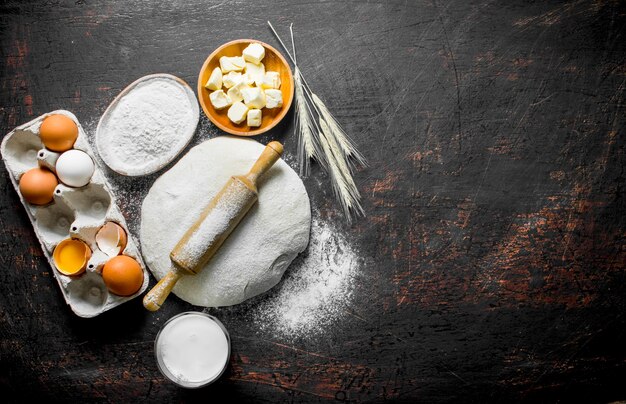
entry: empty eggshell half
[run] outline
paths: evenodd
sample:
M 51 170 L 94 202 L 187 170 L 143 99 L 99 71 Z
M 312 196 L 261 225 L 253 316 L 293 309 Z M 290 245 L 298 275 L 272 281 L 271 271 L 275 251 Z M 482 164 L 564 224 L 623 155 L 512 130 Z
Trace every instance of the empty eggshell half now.
M 107 222 L 97 232 L 95 237 L 98 248 L 107 255 L 111 257 L 117 256 L 123 251 L 126 246 L 127 240 L 127 235 L 123 228 L 114 222 Z
M 113 170 L 123 175 L 132 176 L 146 175 L 159 170 L 173 160 L 187 145 L 195 132 L 199 119 L 199 107 L 193 90 L 180 78 L 167 74 L 153 74 L 141 78 L 129 85 L 114 99 L 100 119 L 96 132 L 96 145 L 103 161 Z

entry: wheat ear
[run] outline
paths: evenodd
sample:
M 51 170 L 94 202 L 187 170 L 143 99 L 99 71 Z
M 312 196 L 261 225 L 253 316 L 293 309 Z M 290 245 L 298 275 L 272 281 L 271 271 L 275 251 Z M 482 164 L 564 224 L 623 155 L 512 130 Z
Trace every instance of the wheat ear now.
M 313 123 L 305 97 L 298 67 L 295 68 L 294 80 L 296 108 L 296 127 L 298 138 L 298 159 L 301 176 L 308 176 L 310 171 L 310 159 L 315 158 L 319 161 L 313 139 L 314 128 Z
M 324 103 L 315 93 L 311 93 L 313 101 L 316 106 L 320 116 L 327 124 L 330 131 L 346 156 L 351 157 L 359 164 L 363 166 L 367 166 L 366 158 L 357 150 L 353 142 L 343 129 L 336 119 L 328 109 Z

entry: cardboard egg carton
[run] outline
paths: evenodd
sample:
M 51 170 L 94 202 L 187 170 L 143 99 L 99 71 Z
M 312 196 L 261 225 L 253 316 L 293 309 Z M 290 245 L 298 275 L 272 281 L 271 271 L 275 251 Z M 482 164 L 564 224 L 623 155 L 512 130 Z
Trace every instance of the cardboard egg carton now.
M 0 149 L 2 157 L 12 183 L 25 207 L 36 234 L 66 301 L 74 313 L 81 317 L 94 317 L 142 294 L 148 286 L 148 273 L 137 246 L 128 230 L 126 222 L 117 205 L 114 197 L 88 143 L 85 132 L 75 116 L 70 112 L 63 110 L 57 110 L 41 116 L 16 128 L 4 137 Z M 67 186 L 60 182 L 54 191 L 54 200 L 50 204 L 39 206 L 28 203 L 19 191 L 19 180 L 25 172 L 38 166 L 45 167 L 54 172 L 57 159 L 62 153 L 53 152 L 45 148 L 39 136 L 39 129 L 44 118 L 53 114 L 62 114 L 72 119 L 78 126 L 78 137 L 73 148 L 89 154 L 96 166 L 95 171 L 89 183 L 85 186 L 76 188 Z M 102 267 L 111 258 L 99 249 L 95 239 L 96 234 L 100 227 L 110 221 L 119 224 L 127 234 L 127 244 L 121 254 L 134 258 L 141 266 L 143 273 L 143 285 L 134 295 L 126 297 L 116 295 L 108 291 L 101 276 Z M 67 276 L 58 271 L 53 260 L 53 251 L 57 244 L 66 238 L 75 238 L 83 241 L 92 249 L 92 255 L 87 264 L 86 271 L 79 276 Z

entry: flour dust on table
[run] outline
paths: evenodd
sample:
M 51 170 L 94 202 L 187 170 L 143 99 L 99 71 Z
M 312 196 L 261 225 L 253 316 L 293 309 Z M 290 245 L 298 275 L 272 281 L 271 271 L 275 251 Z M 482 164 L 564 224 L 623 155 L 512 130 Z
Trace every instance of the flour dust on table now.
M 356 250 L 344 236 L 330 223 L 314 217 L 312 223 L 309 247 L 298 259 L 293 262 L 275 293 L 251 310 L 252 319 L 261 331 L 271 333 L 280 338 L 295 339 L 320 335 L 332 327 L 340 326 L 342 321 L 349 309 L 357 279 L 360 260 Z

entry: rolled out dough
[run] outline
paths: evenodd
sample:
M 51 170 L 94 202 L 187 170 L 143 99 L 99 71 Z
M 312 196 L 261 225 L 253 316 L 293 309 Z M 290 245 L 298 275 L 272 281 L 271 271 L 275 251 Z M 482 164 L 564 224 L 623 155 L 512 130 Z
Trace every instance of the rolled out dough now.
M 299 177 L 281 158 L 261 180 L 259 186 L 259 200 L 242 220 L 209 263 L 196 275 L 183 277 L 172 290 L 178 297 L 194 305 L 213 307 L 234 305 L 268 290 L 278 283 L 289 264 L 308 244 L 311 221 L 310 202 L 305 188 Z M 161 278 L 172 268 L 169 253 L 184 233 L 197 218 L 202 210 L 232 175 L 246 174 L 264 149 L 264 145 L 249 139 L 222 136 L 207 141 L 191 149 L 178 163 L 156 180 L 143 202 L 140 233 L 143 256 L 148 267 L 157 279 Z

